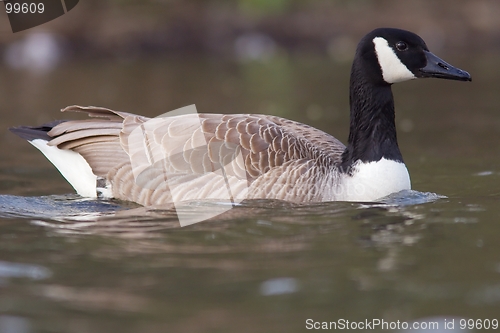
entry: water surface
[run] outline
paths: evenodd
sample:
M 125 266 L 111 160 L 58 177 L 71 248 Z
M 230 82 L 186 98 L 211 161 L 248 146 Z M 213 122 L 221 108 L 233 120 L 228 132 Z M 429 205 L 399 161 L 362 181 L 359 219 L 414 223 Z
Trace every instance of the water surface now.
M 500 304 L 500 204 L 500 115 L 500 99 L 496 86 L 500 76 L 494 55 L 452 59 L 442 57 L 473 74 L 472 84 L 428 79 L 394 86 L 399 143 L 416 191 L 379 204 L 333 202 L 310 205 L 295 205 L 278 201 L 248 201 L 225 214 L 202 223 L 180 229 L 173 210 L 149 211 L 136 205 L 118 201 L 98 201 L 79 198 L 45 159 L 32 147 L 7 131 L 8 127 L 21 124 L 32 125 L 74 115 L 61 115 L 57 110 L 69 104 L 96 105 L 153 116 L 196 102 L 199 112 L 267 113 L 283 116 L 319 127 L 345 142 L 348 134 L 348 86 L 349 64 L 316 57 L 276 57 L 266 63 L 230 63 L 217 60 L 183 59 L 67 64 L 43 76 L 0 68 L 0 124 L 0 327 L 14 332 L 306 332 L 306 320 L 324 321 L 376 319 L 410 321 L 426 318 L 447 318 L 498 319 Z M 196 209 L 210 209 L 207 203 L 194 203 Z

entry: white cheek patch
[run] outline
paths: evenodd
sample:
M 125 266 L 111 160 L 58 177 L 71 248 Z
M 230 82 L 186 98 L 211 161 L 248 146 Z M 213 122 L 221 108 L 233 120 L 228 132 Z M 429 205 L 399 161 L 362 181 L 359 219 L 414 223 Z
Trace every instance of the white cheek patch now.
M 376 37 L 372 40 L 375 46 L 375 50 L 378 60 L 379 64 L 381 68 L 384 81 L 390 84 L 410 80 L 416 78 L 414 74 L 404 65 L 395 53 L 393 49 L 389 46 L 387 40 L 381 37 Z

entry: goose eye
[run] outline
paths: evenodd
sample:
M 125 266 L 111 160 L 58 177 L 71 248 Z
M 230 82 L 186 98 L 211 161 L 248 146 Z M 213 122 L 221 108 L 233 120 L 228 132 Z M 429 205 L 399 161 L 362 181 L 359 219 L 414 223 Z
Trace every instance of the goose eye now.
M 398 41 L 400 42 L 397 42 L 395 46 L 396 46 L 397 50 L 402 51 L 404 51 L 408 49 L 408 44 L 402 41 Z

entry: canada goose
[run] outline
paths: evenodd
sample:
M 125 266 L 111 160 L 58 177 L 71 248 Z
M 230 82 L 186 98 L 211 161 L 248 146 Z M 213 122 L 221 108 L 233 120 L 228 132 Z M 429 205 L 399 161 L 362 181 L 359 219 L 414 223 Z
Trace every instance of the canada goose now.
M 49 159 L 80 195 L 90 197 L 112 197 L 151 206 L 191 199 L 220 199 L 230 185 L 231 199 L 259 198 L 278 199 L 296 202 L 347 201 L 372 201 L 411 187 L 409 175 L 397 143 L 394 103 L 391 87 L 393 83 L 419 78 L 439 78 L 471 82 L 470 74 L 452 66 L 431 53 L 422 39 L 415 34 L 404 30 L 389 28 L 379 28 L 367 34 L 358 45 L 351 70 L 350 91 L 350 131 L 347 147 L 331 135 L 304 124 L 270 115 L 237 114 L 183 114 L 170 117 L 152 118 L 96 107 L 69 106 L 61 111 L 86 112 L 92 119 L 60 121 L 38 127 L 17 127 L 10 130 L 34 145 Z M 221 173 L 218 168 L 232 164 Z M 217 176 L 204 177 L 210 173 Z

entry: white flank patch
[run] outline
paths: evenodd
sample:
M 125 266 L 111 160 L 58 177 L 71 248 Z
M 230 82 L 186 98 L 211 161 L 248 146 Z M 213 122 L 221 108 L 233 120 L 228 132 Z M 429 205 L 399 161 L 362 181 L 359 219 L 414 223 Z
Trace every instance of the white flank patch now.
M 336 199 L 344 201 L 374 201 L 390 194 L 404 190 L 408 190 L 412 188 L 408 171 L 404 163 L 402 163 L 382 158 L 380 161 L 364 163 L 360 161 L 356 162 L 353 167 L 353 176 L 345 175 L 336 190 Z
M 379 64 L 381 68 L 384 81 L 390 84 L 410 80 L 416 78 L 414 74 L 404 65 L 394 51 L 388 44 L 387 40 L 381 37 L 376 37 L 372 40 L 375 46 L 375 50 L 378 60 Z
M 89 197 L 93 198 L 97 197 L 96 188 L 97 176 L 94 175 L 90 166 L 86 160 L 79 154 L 70 150 L 63 150 L 56 147 L 47 145 L 48 140 L 36 139 L 29 142 L 43 153 L 47 159 L 51 162 L 76 191 L 80 195 L 84 197 Z

